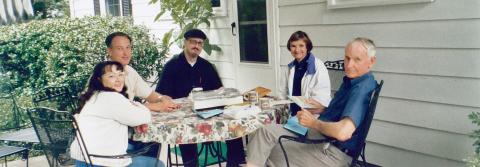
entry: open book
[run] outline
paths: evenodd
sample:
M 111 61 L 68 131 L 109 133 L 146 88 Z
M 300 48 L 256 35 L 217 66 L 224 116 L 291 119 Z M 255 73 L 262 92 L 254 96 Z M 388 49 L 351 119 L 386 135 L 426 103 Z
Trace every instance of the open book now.
M 289 96 L 287 97 L 300 107 L 306 109 L 315 108 L 314 106 L 306 102 L 306 99 L 302 96 Z
M 308 128 L 303 126 L 299 124 L 297 116 L 293 116 L 287 120 L 287 123 L 283 126 L 284 128 L 293 132 L 299 135 L 305 136 L 308 130 Z

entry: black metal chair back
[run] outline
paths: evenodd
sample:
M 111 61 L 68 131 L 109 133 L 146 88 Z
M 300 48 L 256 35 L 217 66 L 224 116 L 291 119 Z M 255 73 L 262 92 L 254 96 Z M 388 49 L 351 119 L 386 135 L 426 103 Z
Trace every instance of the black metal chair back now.
M 339 60 L 335 61 L 328 61 L 324 62 L 324 64 L 328 70 L 330 80 L 331 84 L 332 94 L 333 94 L 338 90 L 340 86 L 343 81 L 344 73 L 344 60 Z
M 58 110 L 64 111 L 68 111 L 72 113 L 76 110 L 77 106 L 75 102 L 76 101 L 70 92 L 70 90 L 65 86 L 49 86 L 51 87 L 46 87 L 37 91 L 34 92 L 32 101 L 36 107 L 45 107 L 52 108 Z
M 361 131 L 359 131 L 359 143 L 357 143 L 358 149 L 352 151 L 354 152 L 350 153 L 352 157 L 352 166 L 356 165 L 358 160 L 359 156 L 361 156 L 363 162 L 363 166 L 367 166 L 367 163 L 365 157 L 365 152 L 366 138 L 368 134 L 375 112 L 379 95 L 381 91 L 383 84 L 384 80 L 381 80 L 372 94 L 368 110 L 366 114 L 363 122 L 360 126 Z
M 59 111 L 43 107 L 28 109 L 28 114 L 32 123 L 41 145 L 43 149 L 49 164 L 52 167 L 63 165 L 68 165 L 69 161 L 71 160 L 68 154 L 67 149 L 69 148 L 70 144 L 74 137 L 74 131 L 72 125 L 71 113 L 64 111 Z

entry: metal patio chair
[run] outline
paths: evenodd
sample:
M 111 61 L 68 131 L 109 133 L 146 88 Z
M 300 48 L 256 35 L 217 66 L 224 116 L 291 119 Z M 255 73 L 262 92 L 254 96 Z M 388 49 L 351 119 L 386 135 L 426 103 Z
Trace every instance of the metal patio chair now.
M 65 86 L 50 86 L 34 91 L 32 99 L 33 102 L 36 107 L 46 107 L 51 108 L 62 111 L 68 111 L 72 113 L 77 109 L 77 106 L 75 102 L 76 100 L 72 94 L 71 94 L 69 89 Z
M 367 112 L 363 121 L 359 129 L 365 129 L 362 131 L 358 131 L 360 140 L 357 144 L 357 148 L 354 150 L 349 150 L 348 155 L 352 157 L 351 167 L 356 167 L 357 165 L 366 167 L 367 165 L 365 155 L 365 151 L 366 139 L 375 111 L 379 95 L 383 85 L 383 80 L 381 80 L 372 94 L 369 106 Z M 302 143 L 309 144 L 330 143 L 334 143 L 338 141 L 331 139 L 307 139 L 304 137 L 281 135 L 278 140 L 286 160 L 287 166 L 290 166 L 288 159 L 287 153 L 282 144 L 282 139 L 284 139 Z M 362 163 L 359 163 L 358 161 L 359 155 L 362 159 Z
M 53 167 L 59 166 L 72 165 L 72 159 L 70 158 L 68 150 L 73 139 L 75 134 L 72 125 L 72 121 L 70 112 L 64 111 L 60 111 L 43 107 L 37 107 L 39 108 L 28 109 L 28 114 L 32 123 L 39 140 L 47 159 L 50 166 Z

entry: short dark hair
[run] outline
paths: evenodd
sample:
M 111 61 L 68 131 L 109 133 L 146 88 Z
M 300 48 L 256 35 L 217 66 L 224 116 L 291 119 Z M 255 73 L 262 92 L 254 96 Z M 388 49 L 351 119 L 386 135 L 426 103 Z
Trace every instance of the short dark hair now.
M 104 86 L 101 80 L 102 75 L 106 73 L 108 69 L 108 67 L 116 66 L 118 70 L 123 71 L 125 70 L 123 65 L 118 62 L 114 61 L 105 61 L 99 63 L 95 66 L 87 84 L 87 86 L 86 91 L 81 94 L 79 98 L 79 105 L 76 113 L 80 113 L 81 110 L 87 101 L 93 96 L 95 92 L 104 91 L 110 92 L 114 92 L 116 91 L 112 89 Z M 121 92 L 118 92 L 127 98 L 129 97 L 126 93 L 127 88 L 125 84 Z
M 196 28 L 192 29 L 191 29 L 186 32 L 185 31 L 184 37 L 185 39 L 194 38 L 199 38 L 205 40 L 207 38 L 204 32 L 198 29 L 194 29 Z
M 129 40 L 131 44 L 132 42 L 132 41 L 131 37 L 127 34 L 123 32 L 115 32 L 110 34 L 106 37 L 105 42 L 105 43 L 107 47 L 111 47 L 112 42 L 114 38 L 114 37 L 119 36 L 127 37 Z
M 306 44 L 307 50 L 307 54 L 308 52 L 309 54 L 313 47 L 312 43 L 310 39 L 306 33 L 302 31 L 295 31 L 290 37 L 287 43 L 287 48 L 290 52 L 290 46 L 291 42 L 299 40 L 303 40 Z

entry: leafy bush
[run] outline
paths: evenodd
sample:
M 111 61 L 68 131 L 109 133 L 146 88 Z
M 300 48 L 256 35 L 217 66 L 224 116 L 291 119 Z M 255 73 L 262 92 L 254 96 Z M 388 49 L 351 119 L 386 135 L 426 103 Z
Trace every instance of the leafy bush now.
M 466 159 L 467 165 L 467 166 L 472 167 L 480 167 L 480 129 L 477 129 L 469 136 L 475 139 L 473 146 L 474 146 L 475 150 L 475 155 Z M 469 115 L 469 119 L 472 120 L 472 123 L 480 127 L 480 113 L 476 112 L 474 112 Z
M 106 47 L 104 43 L 105 37 L 109 34 L 115 31 L 121 31 L 130 35 L 133 39 L 133 56 L 131 64 L 139 73 L 142 77 L 147 78 L 157 72 L 161 71 L 165 53 L 158 50 L 163 46 L 150 38 L 146 27 L 134 25 L 131 18 L 119 17 L 110 18 L 94 17 L 87 17 L 78 19 L 70 19 L 66 18 L 62 19 L 38 20 L 23 24 L 6 26 L 0 27 L 0 60 L 0 64 L 3 69 L 2 73 L 6 74 L 14 88 L 20 89 L 21 94 L 29 94 L 32 90 L 50 85 L 71 85 L 87 79 L 95 64 L 106 59 Z

